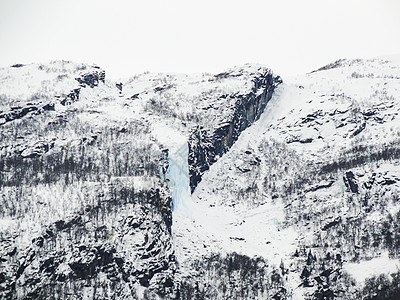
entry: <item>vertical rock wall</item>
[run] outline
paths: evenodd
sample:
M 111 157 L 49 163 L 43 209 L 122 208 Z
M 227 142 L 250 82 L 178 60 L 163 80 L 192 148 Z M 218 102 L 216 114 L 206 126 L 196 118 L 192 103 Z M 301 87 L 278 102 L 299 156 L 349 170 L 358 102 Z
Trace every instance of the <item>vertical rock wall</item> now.
M 221 120 L 219 127 L 212 129 L 207 129 L 199 127 L 189 136 L 189 154 L 188 158 L 189 164 L 190 182 L 191 192 L 193 192 L 197 185 L 201 180 L 203 174 L 217 159 L 217 157 L 227 152 L 239 137 L 240 133 L 257 120 L 258 120 L 272 96 L 274 89 L 282 82 L 280 77 L 275 77 L 271 72 L 267 72 L 253 80 L 254 85 L 250 93 L 235 95 L 236 101 L 233 114 L 228 118 Z

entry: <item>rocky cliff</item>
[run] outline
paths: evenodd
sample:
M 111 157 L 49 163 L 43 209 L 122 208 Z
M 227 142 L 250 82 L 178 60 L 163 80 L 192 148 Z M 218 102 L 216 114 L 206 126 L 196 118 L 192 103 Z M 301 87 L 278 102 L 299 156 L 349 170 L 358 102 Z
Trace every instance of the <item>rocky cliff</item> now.
M 253 87 L 250 92 L 243 94 L 222 95 L 221 98 L 231 98 L 229 102 L 233 102 L 232 112 L 228 117 L 222 115 L 216 127 L 212 128 L 197 127 L 191 134 L 189 138 L 189 153 L 190 177 L 190 182 L 192 193 L 200 181 L 202 176 L 217 159 L 229 150 L 236 141 L 242 131 L 259 119 L 272 95 L 276 87 L 282 82 L 280 78 L 273 75 L 269 70 L 253 78 Z M 216 75 L 216 78 L 227 78 L 236 74 L 227 72 L 222 74 Z

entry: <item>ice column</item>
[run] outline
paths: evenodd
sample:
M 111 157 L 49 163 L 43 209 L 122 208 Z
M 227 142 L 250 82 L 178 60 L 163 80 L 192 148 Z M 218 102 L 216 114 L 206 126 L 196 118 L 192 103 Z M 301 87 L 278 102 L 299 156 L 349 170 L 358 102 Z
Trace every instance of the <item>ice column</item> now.
M 172 196 L 172 207 L 173 211 L 177 211 L 189 213 L 189 204 L 191 195 L 190 192 L 189 178 L 188 155 L 188 146 L 186 141 L 179 145 L 175 145 L 169 148 L 168 160 L 169 164 L 168 170 L 166 176 L 168 183 Z
M 174 212 L 182 213 L 186 215 L 190 215 L 191 199 L 188 160 L 188 142 L 186 136 L 180 132 L 161 123 L 157 123 L 153 125 L 153 132 L 162 145 L 168 149 L 168 162 L 169 164 L 165 178 L 171 193 L 172 201 L 172 208 Z

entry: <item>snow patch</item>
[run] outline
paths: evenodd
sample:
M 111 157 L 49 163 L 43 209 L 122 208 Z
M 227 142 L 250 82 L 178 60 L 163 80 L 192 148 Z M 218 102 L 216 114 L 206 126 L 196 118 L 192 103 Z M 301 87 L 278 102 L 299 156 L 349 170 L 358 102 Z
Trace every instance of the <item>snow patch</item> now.
M 389 258 L 389 254 L 387 250 L 379 257 L 374 258 L 368 261 L 364 261 L 357 263 L 350 263 L 344 264 L 343 268 L 356 279 L 356 281 L 360 284 L 364 283 L 365 279 L 374 275 L 387 274 L 399 271 L 400 267 L 400 261 L 396 259 Z

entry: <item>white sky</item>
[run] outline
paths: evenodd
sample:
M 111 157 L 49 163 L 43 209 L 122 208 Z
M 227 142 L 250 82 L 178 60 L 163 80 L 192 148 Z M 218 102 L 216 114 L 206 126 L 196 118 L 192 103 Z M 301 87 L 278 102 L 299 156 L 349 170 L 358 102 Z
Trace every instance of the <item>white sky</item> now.
M 236 65 L 257 62 L 271 68 L 278 74 L 283 76 L 307 72 L 340 58 L 361 58 L 400 53 L 400 0 L 244 0 L 240 1 L 230 0 L 109 0 L 0 0 L 0 67 L 17 63 L 45 62 L 56 59 L 62 59 L 97 64 L 106 70 L 108 77 L 125 77 L 148 70 L 154 72 L 217 72 Z

